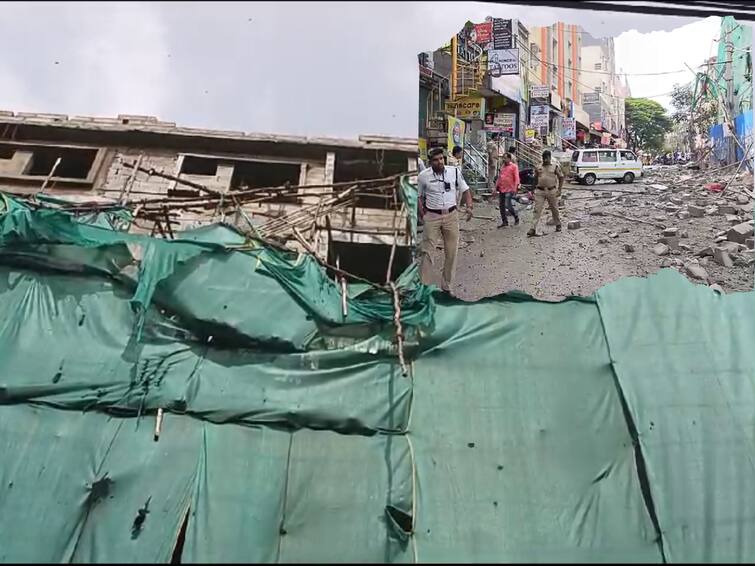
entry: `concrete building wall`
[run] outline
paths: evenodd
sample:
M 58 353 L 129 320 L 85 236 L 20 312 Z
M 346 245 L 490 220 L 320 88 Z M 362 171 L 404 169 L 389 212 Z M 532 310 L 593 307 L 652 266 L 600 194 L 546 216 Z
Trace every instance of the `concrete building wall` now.
M 189 130 L 148 117 L 80 118 L 52 115 L 22 115 L 5 112 L 0 115 L 0 190 L 13 194 L 33 194 L 39 191 L 48 173 L 31 175 L 24 173 L 33 156 L 48 163 L 57 155 L 79 154 L 84 151 L 97 156 L 89 167 L 76 172 L 77 178 L 63 179 L 57 174 L 49 179 L 47 193 L 77 201 L 115 202 L 128 190 L 131 202 L 170 196 L 172 190 L 192 191 L 192 187 L 154 173 L 162 173 L 205 186 L 215 191 L 227 194 L 244 179 L 250 179 L 260 187 L 298 186 L 298 195 L 243 204 L 244 213 L 258 226 L 279 215 L 289 215 L 309 206 L 317 207 L 322 195 L 343 191 L 346 186 L 332 187 L 340 172 L 341 181 L 373 179 L 416 169 L 416 140 L 400 140 L 378 136 L 364 136 L 358 140 L 333 140 L 314 138 L 311 143 L 298 138 L 206 130 L 195 135 Z M 406 210 L 400 211 L 373 198 L 334 212 L 331 216 L 331 234 L 320 225 L 316 231 L 317 247 L 325 257 L 328 252 L 328 239 L 346 243 L 412 246 Z M 225 218 L 218 216 L 214 202 L 186 209 L 173 208 L 174 230 L 191 228 L 223 219 L 248 231 L 248 223 L 242 214 L 230 210 Z M 151 224 L 134 226 L 135 231 L 149 231 Z M 138 164 L 143 170 L 135 172 L 133 165 Z M 184 166 L 193 159 L 193 168 Z M 285 231 L 281 237 L 293 237 Z
M 625 100 L 626 94 L 620 78 L 616 73 L 614 38 L 595 39 L 585 34 L 581 53 L 583 70 L 581 81 L 584 85 L 586 92 L 600 92 L 602 124 L 605 129 L 618 136 L 625 125 Z M 591 117 L 596 113 L 590 111 Z

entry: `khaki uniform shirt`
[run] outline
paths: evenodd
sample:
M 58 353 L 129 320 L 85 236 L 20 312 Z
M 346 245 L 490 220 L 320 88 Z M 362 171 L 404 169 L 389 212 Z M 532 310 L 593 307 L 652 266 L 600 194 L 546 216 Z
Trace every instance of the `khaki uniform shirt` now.
M 489 167 L 492 165 L 498 166 L 499 163 L 502 156 L 502 151 L 497 142 L 491 141 L 487 144 L 486 148 L 488 156 Z
M 537 168 L 537 173 L 538 179 L 537 186 L 538 188 L 547 189 L 558 187 L 559 181 L 565 177 L 558 163 L 552 162 L 548 165 L 542 165 Z

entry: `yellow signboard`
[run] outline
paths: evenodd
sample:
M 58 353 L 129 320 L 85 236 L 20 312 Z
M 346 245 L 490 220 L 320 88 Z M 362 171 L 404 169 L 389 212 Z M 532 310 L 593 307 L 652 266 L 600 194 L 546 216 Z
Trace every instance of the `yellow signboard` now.
M 418 138 L 418 142 L 419 156 L 423 161 L 427 161 L 427 140 L 424 138 Z
M 484 115 L 484 99 L 480 97 L 465 97 L 457 100 L 456 105 L 456 117 L 469 120 L 472 119 L 482 119 Z
M 450 154 L 454 146 L 459 146 L 463 148 L 464 142 L 465 124 L 462 120 L 448 116 L 448 153 Z

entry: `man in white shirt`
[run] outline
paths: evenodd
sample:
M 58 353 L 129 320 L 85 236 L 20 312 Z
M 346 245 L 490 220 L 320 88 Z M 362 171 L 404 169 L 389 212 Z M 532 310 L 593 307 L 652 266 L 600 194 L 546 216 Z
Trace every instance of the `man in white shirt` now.
M 459 218 L 457 209 L 463 196 L 468 212 L 471 216 L 473 205 L 471 193 L 459 167 L 446 167 L 443 150 L 435 147 L 428 154 L 430 166 L 418 175 L 418 213 L 424 224 L 424 231 L 420 249 L 420 275 L 423 283 L 430 284 L 432 277 L 433 261 L 432 256 L 436 247 L 443 241 L 444 256 L 441 288 L 450 294 L 455 273 L 459 238 Z

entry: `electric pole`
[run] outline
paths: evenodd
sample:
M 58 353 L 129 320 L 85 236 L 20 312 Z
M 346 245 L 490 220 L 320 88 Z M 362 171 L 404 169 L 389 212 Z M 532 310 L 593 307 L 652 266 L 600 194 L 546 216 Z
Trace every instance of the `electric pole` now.
M 727 25 L 726 34 L 726 40 L 725 44 L 726 50 L 725 73 L 724 77 L 726 85 L 726 114 L 725 118 L 729 124 L 730 134 L 728 141 L 728 148 L 727 164 L 730 165 L 736 162 L 736 144 L 734 136 L 736 136 L 736 130 L 734 121 L 735 107 L 735 103 L 733 77 L 733 68 L 734 46 L 730 39 L 731 31 Z

